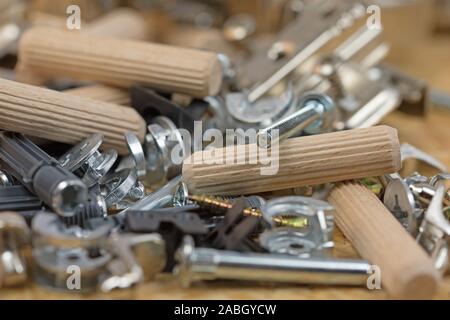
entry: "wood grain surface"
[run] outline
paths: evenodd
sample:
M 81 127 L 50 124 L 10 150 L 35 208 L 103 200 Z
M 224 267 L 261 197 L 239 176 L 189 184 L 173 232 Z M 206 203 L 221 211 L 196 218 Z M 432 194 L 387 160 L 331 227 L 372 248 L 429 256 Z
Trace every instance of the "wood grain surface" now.
M 385 299 L 389 296 L 383 289 L 370 291 L 364 288 L 320 287 L 309 286 L 287 285 L 262 286 L 254 284 L 244 286 L 240 283 L 221 282 L 215 283 L 200 283 L 189 289 L 182 289 L 177 280 L 170 277 L 163 277 L 155 281 L 141 285 L 133 289 L 114 292 L 110 294 L 97 293 L 84 296 L 73 294 L 64 294 L 41 288 L 31 283 L 24 288 L 0 289 L 0 299 L 170 299 Z M 407 142 L 432 154 L 450 167 L 450 109 L 435 109 L 425 118 L 419 118 L 395 112 L 384 119 L 383 123 L 398 128 L 400 142 Z M 406 50 L 402 55 L 397 55 L 389 61 L 405 71 L 425 79 L 434 87 L 450 92 L 450 66 L 447 62 L 450 50 L 450 35 L 446 37 L 434 37 L 423 41 L 412 50 Z M 333 254 L 337 257 L 346 258 L 357 258 L 358 255 L 349 240 L 337 229 L 334 236 L 335 246 Z M 435 299 L 450 299 L 450 276 L 446 276 L 441 283 Z
M 183 179 L 192 193 L 203 194 L 236 195 L 251 194 L 340 181 L 397 172 L 401 168 L 400 155 L 400 147 L 396 129 L 386 126 L 377 126 L 369 128 L 350 130 L 288 139 L 275 148 L 268 150 L 257 148 L 256 144 L 241 145 L 219 149 L 215 149 L 213 153 L 209 151 L 201 151 L 194 154 L 183 163 Z
M 98 84 L 64 90 L 64 93 L 71 94 L 82 97 L 120 105 L 126 106 L 130 106 L 131 102 L 131 99 L 128 91 L 123 89 Z
M 17 132 L 50 140 L 72 144 L 76 144 L 92 133 L 101 133 L 104 137 L 103 148 L 114 148 L 121 154 L 129 154 L 124 135 L 128 131 L 135 133 L 141 141 L 143 141 L 146 129 L 145 121 L 134 109 L 114 104 L 68 94 L 7 80 L 0 79 L 0 129 Z
M 328 202 L 335 207 L 335 220 L 337 225 L 343 232 L 346 237 L 350 240 L 362 257 L 380 268 L 382 284 L 393 297 L 403 299 L 428 299 L 434 296 L 441 278 L 431 259 L 427 254 L 388 210 L 376 195 L 364 185 L 357 181 L 346 181 L 335 184 L 328 197 Z
M 18 52 L 19 62 L 19 69 L 49 79 L 60 77 L 69 77 L 75 79 L 97 81 L 107 84 L 127 88 L 135 84 L 140 84 L 155 88 L 163 91 L 183 93 L 202 98 L 210 95 L 214 95 L 219 91 L 222 80 L 221 65 L 216 54 L 210 52 L 173 46 L 101 36 L 97 36 L 48 28 L 37 27 L 26 31 L 20 41 Z

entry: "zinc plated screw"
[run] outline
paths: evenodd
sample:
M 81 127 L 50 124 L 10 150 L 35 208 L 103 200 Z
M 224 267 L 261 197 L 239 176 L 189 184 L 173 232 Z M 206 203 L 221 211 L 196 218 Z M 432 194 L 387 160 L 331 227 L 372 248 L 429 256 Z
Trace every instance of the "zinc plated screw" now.
M 203 195 L 189 195 L 189 199 L 204 209 L 214 209 L 224 213 L 227 210 L 232 208 L 232 204 L 230 201 L 216 197 L 209 196 Z M 308 226 L 308 220 L 303 217 L 295 217 L 285 215 L 287 216 L 276 216 L 272 218 L 275 223 L 278 227 L 285 227 L 302 228 Z M 244 216 L 262 217 L 262 213 L 260 209 L 256 208 L 246 208 L 243 212 Z
M 303 130 L 304 131 L 309 134 L 317 134 L 329 129 L 334 122 L 335 106 L 332 100 L 329 96 L 322 94 L 311 93 L 304 96 L 299 102 L 297 111 L 282 119 L 270 126 L 259 131 L 257 139 L 258 146 L 262 148 L 270 148 L 270 146 L 276 142 L 279 142 Z

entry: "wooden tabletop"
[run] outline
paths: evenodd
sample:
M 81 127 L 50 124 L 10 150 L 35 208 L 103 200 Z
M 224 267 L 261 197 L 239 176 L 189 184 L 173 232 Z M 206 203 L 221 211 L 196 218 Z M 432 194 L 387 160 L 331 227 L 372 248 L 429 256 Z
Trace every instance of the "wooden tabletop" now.
M 127 290 L 117 291 L 110 294 L 97 293 L 88 295 L 83 295 L 60 293 L 38 287 L 31 283 L 23 288 L 0 290 L 0 299 L 80 299 L 84 298 L 97 299 L 384 299 L 389 297 L 383 290 L 370 291 L 364 288 L 320 287 L 316 287 L 293 285 L 261 285 L 224 282 L 200 283 L 189 289 L 182 289 L 176 279 L 169 277 L 161 277 L 155 281 Z M 450 167 L 450 109 L 438 109 L 434 108 L 426 118 L 420 118 L 396 112 L 388 116 L 383 122 L 398 129 L 401 142 L 407 142 L 430 153 Z M 401 59 L 391 59 L 390 62 L 413 75 L 426 79 L 432 87 L 450 92 L 450 65 L 448 61 L 450 53 L 450 36 L 444 37 L 432 38 L 425 40 L 411 51 L 403 55 Z M 334 256 L 344 258 L 357 258 L 358 254 L 338 229 L 334 238 L 336 246 L 334 250 Z M 450 276 L 446 276 L 442 283 L 436 299 L 450 299 Z

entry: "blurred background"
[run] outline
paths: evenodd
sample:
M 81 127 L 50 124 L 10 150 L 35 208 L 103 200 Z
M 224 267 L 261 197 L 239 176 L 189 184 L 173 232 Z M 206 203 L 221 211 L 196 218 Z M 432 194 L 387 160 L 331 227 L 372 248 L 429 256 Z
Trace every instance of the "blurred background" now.
M 92 23 L 94 28 L 100 23 L 107 13 L 122 7 L 128 7 L 130 17 L 133 13 L 141 18 L 123 20 L 128 22 L 114 27 L 118 29 L 126 29 L 141 28 L 140 21 L 146 22 L 145 32 L 133 36 L 149 41 L 201 48 L 230 54 L 234 57 L 251 53 L 249 50 L 257 50 L 258 44 L 264 42 L 302 14 L 302 9 L 309 0 L 128 0 L 0 0 L 0 65 L 5 68 L 11 67 L 14 48 L 8 46 L 13 38 L 18 37 L 22 29 L 37 25 L 43 25 L 59 28 L 65 28 L 68 15 L 66 11 L 69 5 L 77 5 L 81 8 L 82 29 L 87 29 Z M 420 61 L 422 66 L 415 65 L 412 69 L 421 76 L 428 77 L 433 71 L 425 67 L 427 61 L 441 58 L 443 68 L 450 41 L 450 0 L 373 0 L 365 2 L 369 5 L 376 4 L 382 7 L 382 23 L 385 30 L 385 35 L 391 46 L 388 61 L 407 67 Z M 109 29 L 114 28 L 113 24 L 105 24 L 105 30 L 96 30 L 97 33 L 119 32 Z M 450 87 L 449 83 L 439 77 L 436 85 Z
M 258 79 L 269 76 L 271 70 L 267 63 L 274 63 L 274 70 L 296 53 L 296 48 L 309 33 L 314 33 L 325 22 L 313 20 L 305 10 L 309 3 L 323 3 L 324 8 L 333 1 L 319 0 L 128 0 L 0 0 L 0 76 L 37 85 L 46 85 L 58 90 L 79 85 L 72 82 L 47 83 L 17 66 L 17 44 L 22 33 L 33 26 L 44 26 L 52 28 L 67 29 L 67 21 L 73 12 L 66 9 L 73 4 L 80 8 L 81 29 L 73 31 L 106 36 L 111 36 L 209 50 L 226 55 L 232 71 L 238 70 L 234 91 L 252 87 Z M 367 7 L 374 5 L 381 7 L 382 35 L 372 42 L 383 45 L 382 52 L 376 51 L 378 61 L 391 65 L 416 81 L 425 81 L 427 97 L 431 97 L 432 103 L 450 110 L 450 68 L 448 61 L 450 50 L 450 0 L 367 0 L 362 2 Z M 310 61 L 319 60 L 340 45 L 366 23 L 366 18 L 361 18 L 359 22 L 353 24 L 320 50 Z M 312 74 L 312 68 L 301 66 L 297 70 L 302 84 L 302 74 Z M 446 148 L 441 147 L 439 156 L 444 161 L 450 161 Z M 258 55 L 270 59 L 258 64 Z M 367 45 L 364 50 L 367 55 L 374 46 Z M 425 126 L 424 119 L 410 118 Z M 287 88 L 276 88 L 271 92 L 280 93 Z M 449 119 L 445 118 L 442 126 L 447 127 Z M 408 119 L 408 114 L 402 114 L 401 120 Z M 294 41 L 278 41 L 284 37 Z M 308 24 L 300 21 L 309 18 Z M 407 125 L 399 134 L 409 129 Z M 438 110 L 440 122 L 442 117 Z M 434 130 L 440 130 L 440 125 Z M 272 48 L 266 53 L 267 48 Z

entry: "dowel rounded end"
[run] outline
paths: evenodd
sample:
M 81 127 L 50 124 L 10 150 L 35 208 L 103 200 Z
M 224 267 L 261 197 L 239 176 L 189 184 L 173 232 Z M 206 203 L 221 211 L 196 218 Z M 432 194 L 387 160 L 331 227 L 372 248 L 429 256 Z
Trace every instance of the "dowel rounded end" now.
M 139 127 L 137 132 L 136 133 L 139 140 L 142 144 L 144 141 L 144 139 L 146 134 L 147 126 L 145 121 L 142 117 L 141 115 L 136 112 L 137 115 L 136 116 L 139 120 Z
M 398 132 L 395 128 L 385 125 L 382 125 L 377 127 L 382 128 L 385 132 L 386 132 L 391 145 L 391 152 L 393 172 L 395 172 L 399 171 L 402 167 L 400 148 L 400 144 L 398 136 Z
M 21 54 L 19 54 L 23 52 L 30 46 L 30 42 L 32 42 L 34 37 L 43 33 L 47 30 L 51 30 L 51 28 L 50 27 L 42 26 L 38 26 L 30 28 L 23 33 L 18 43 L 18 50 L 19 56 L 18 54 L 19 61 L 20 63 L 21 58 Z
M 25 66 L 23 62 L 20 59 L 15 68 L 16 81 L 27 84 L 37 86 L 43 86 L 45 83 L 45 78 L 41 76 L 35 74 Z
M 193 175 L 193 166 L 192 159 L 193 159 L 192 155 L 190 156 L 184 160 L 182 167 L 182 179 L 186 184 L 187 185 L 190 192 L 193 192 L 195 188 L 194 186 Z
M 215 54 L 213 59 L 211 59 L 211 63 L 210 67 L 208 71 L 209 72 L 209 76 L 207 84 L 208 86 L 208 90 L 207 95 L 214 96 L 212 95 L 217 95 L 217 94 L 220 90 L 222 83 L 223 76 L 222 67 L 220 62 L 216 55 Z
M 85 32 L 92 35 L 107 36 L 112 36 L 120 38 L 139 40 L 147 40 L 149 32 L 145 17 L 135 10 L 130 8 L 122 7 L 113 10 L 101 16 L 88 25 Z
M 393 291 L 392 293 L 395 298 L 406 299 L 430 299 L 435 295 L 438 288 L 439 279 L 440 277 L 436 269 L 435 270 L 430 260 L 430 265 L 417 266 L 414 268 L 408 268 L 402 276 L 402 280 L 404 283 L 404 285 L 398 287 L 398 291 Z

